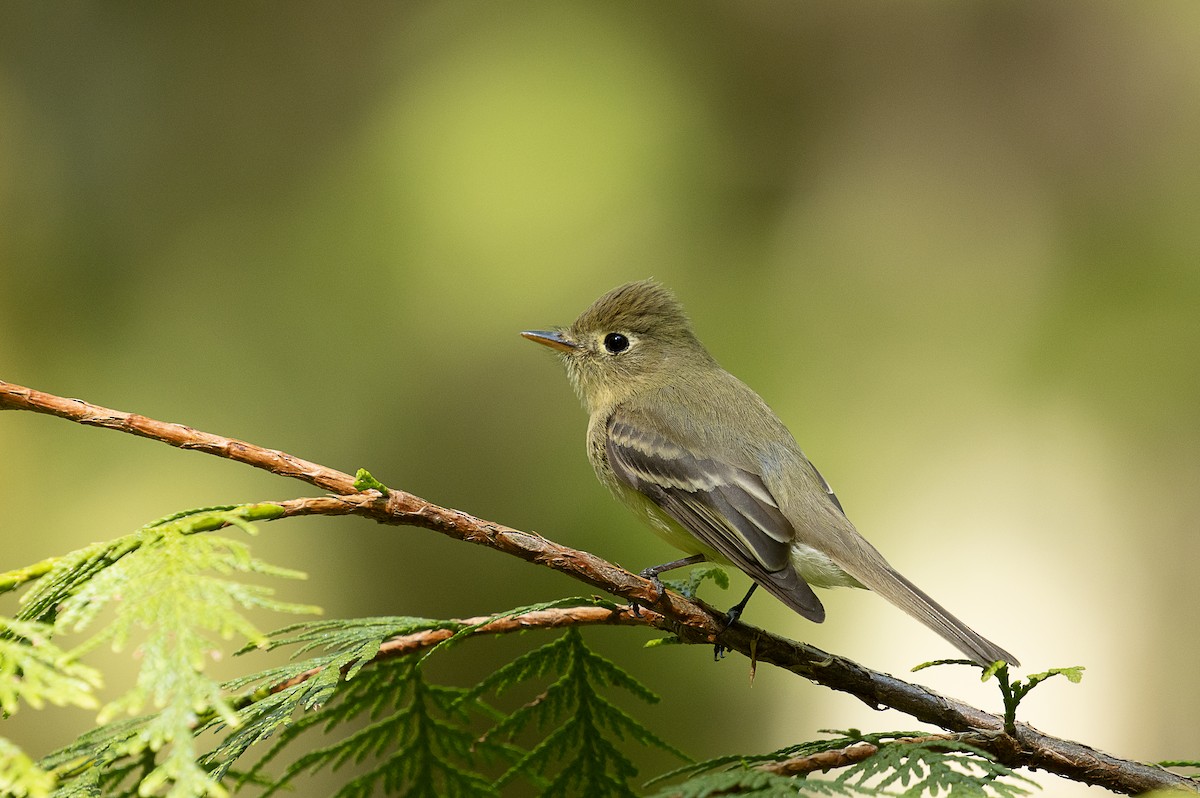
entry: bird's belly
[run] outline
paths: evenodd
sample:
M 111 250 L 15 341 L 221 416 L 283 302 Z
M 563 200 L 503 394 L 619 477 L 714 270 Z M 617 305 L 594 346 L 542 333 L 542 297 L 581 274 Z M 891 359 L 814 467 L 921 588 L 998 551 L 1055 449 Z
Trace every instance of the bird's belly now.
M 791 556 L 793 566 L 801 577 L 811 586 L 824 588 L 841 587 L 864 587 L 860 582 L 846 572 L 823 553 L 805 544 L 793 542 Z

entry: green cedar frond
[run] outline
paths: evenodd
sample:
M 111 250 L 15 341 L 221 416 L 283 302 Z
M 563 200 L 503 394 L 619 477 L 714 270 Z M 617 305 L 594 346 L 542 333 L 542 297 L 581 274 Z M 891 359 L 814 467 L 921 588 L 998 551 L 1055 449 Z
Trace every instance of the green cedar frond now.
M 98 671 L 75 661 L 50 641 L 52 629 L 44 624 L 0 617 L 0 714 L 13 715 L 22 701 L 37 709 L 49 703 L 61 706 L 71 705 L 94 709 L 98 705 L 93 691 L 100 686 L 101 678 Z
M 1081 681 L 1085 668 L 1081 666 L 1061 667 L 1030 675 L 1023 681 L 1019 679 L 1010 682 L 1008 665 L 988 669 L 996 676 L 1004 705 L 1004 731 L 1009 734 L 1015 734 L 1016 712 L 1020 703 L 1033 689 L 1046 680 L 1055 676 L 1062 676 L 1075 685 Z
M 727 590 L 729 586 L 729 578 L 727 572 L 720 564 L 706 562 L 691 566 L 686 579 L 662 579 L 663 584 L 686 598 L 691 599 L 695 598 L 700 585 L 707 579 L 711 581 L 722 590 Z
M 284 511 L 279 505 L 268 503 L 218 506 L 181 511 L 149 523 L 134 532 L 111 541 L 93 544 L 53 560 L 53 564 L 31 591 L 22 597 L 20 619 L 54 623 L 61 604 L 84 584 L 128 554 L 156 541 L 167 531 L 188 534 L 213 530 L 229 525 L 235 525 L 252 534 L 254 530 L 251 522 L 279 517 Z
M 928 668 L 949 665 L 958 665 L 979 668 L 982 666 L 972 660 L 961 658 L 944 658 L 922 663 L 911 668 L 910 672 L 917 672 Z
M 1080 683 L 1083 677 L 1084 666 L 1072 666 L 1066 667 L 1053 668 L 1043 672 L 1027 676 L 1025 681 L 1027 686 L 1024 691 L 1026 694 L 1041 682 L 1054 676 L 1063 676 L 1070 682 L 1074 684 Z
M 1166 760 L 1155 763 L 1163 768 L 1177 768 L 1200 769 L 1200 761 L 1196 760 Z M 1200 773 L 1187 776 L 1193 780 L 1200 781 Z
M 117 788 L 132 775 L 144 776 L 154 768 L 154 752 L 143 750 L 135 756 L 130 753 L 141 749 L 137 742 L 151 718 L 144 716 L 137 718 L 123 719 L 98 727 L 83 734 L 66 747 L 47 755 L 39 763 L 40 767 L 57 775 L 59 782 L 54 798 L 114 797 L 119 795 L 136 794 L 137 784 L 123 790 Z
M 739 768 L 708 774 L 703 777 L 668 787 L 649 798 L 707 798 L 734 794 L 756 798 L 796 798 L 800 796 L 854 796 L 880 794 L 873 791 L 864 791 L 852 785 L 826 780 L 791 778 L 746 767 Z
M 527 728 L 553 729 L 498 781 L 502 786 L 522 774 L 535 783 L 543 777 L 553 774 L 539 794 L 545 796 L 587 795 L 592 796 L 619 796 L 634 795 L 627 782 L 637 774 L 634 765 L 611 741 L 631 739 L 642 745 L 654 746 L 686 760 L 686 756 L 660 738 L 596 691 L 603 686 L 622 687 L 650 704 L 659 698 L 619 667 L 587 648 L 578 629 L 568 629 L 560 638 L 522 656 L 497 671 L 468 693 L 472 698 L 490 690 L 498 694 L 519 683 L 552 675 L 557 677 L 541 695 L 496 724 L 485 739 L 504 737 L 510 740 Z
M 927 795 L 944 795 L 948 798 L 1014 798 L 1031 793 L 1025 785 L 1036 786 L 1035 782 L 996 761 L 986 751 L 954 739 L 916 742 L 879 742 L 876 754 L 843 770 L 834 781 L 861 788 L 869 786 L 880 791 L 903 786 L 902 798 L 920 798 Z M 1024 785 L 1013 784 L 1013 780 L 1024 782 Z
M 193 730 L 210 712 L 231 726 L 240 722 L 217 682 L 203 673 L 207 662 L 222 653 L 215 639 L 239 637 L 258 644 L 267 640 L 242 613 L 247 610 L 262 609 L 285 612 L 314 612 L 318 608 L 276 601 L 269 588 L 241 583 L 235 577 L 251 574 L 294 579 L 303 575 L 255 560 L 244 542 L 196 533 L 233 525 L 252 533 L 251 520 L 278 515 L 279 505 L 245 505 L 186 512 L 165 518 L 112 543 L 88 547 L 62 559 L 25 598 L 24 616 L 53 619 L 56 631 L 81 632 L 95 627 L 102 612 L 111 607 L 114 618 L 75 650 L 75 655 L 104 643 L 119 651 L 138 637 L 139 672 L 134 687 L 101 709 L 100 722 L 152 708 L 157 712 L 128 724 L 109 724 L 81 738 L 68 749 L 78 751 L 80 765 L 52 755 L 73 776 L 65 794 L 83 794 L 106 787 L 109 777 L 133 761 L 142 762 L 139 792 L 148 795 L 162 792 L 169 796 L 225 796 L 225 791 L 198 761 Z M 88 768 L 100 773 L 96 778 L 85 777 Z
M 393 637 L 426 630 L 443 628 L 454 623 L 404 616 L 344 620 L 324 620 L 291 625 L 272 633 L 263 648 L 273 649 L 285 646 L 296 646 L 293 657 L 320 649 L 325 652 L 312 658 L 237 678 L 222 685 L 227 692 L 238 693 L 254 687 L 250 693 L 233 702 L 238 711 L 240 726 L 232 730 L 214 750 L 205 755 L 203 762 L 222 778 L 234 762 L 250 748 L 291 725 L 294 714 L 300 710 L 314 710 L 333 700 L 339 690 L 357 675 L 360 668 L 375 657 L 384 642 Z M 325 722 L 325 716 L 314 715 L 301 720 L 304 727 Z M 202 730 L 223 725 L 222 719 L 214 714 Z M 303 676 L 307 678 L 280 691 L 275 687 Z M 251 771 L 246 777 L 256 776 L 258 771 Z M 238 653 L 257 649 L 250 647 Z
M 22 798 L 47 798 L 55 786 L 55 777 L 36 765 L 28 756 L 9 740 L 0 736 L 0 795 Z
M 738 794 L 761 795 L 884 795 L 917 798 L 927 795 L 946 796 L 950 798 L 1014 798 L 1030 794 L 1025 785 L 1037 786 L 1030 780 L 993 760 L 989 754 L 971 745 L 951 739 L 911 741 L 927 735 L 918 731 L 901 731 L 864 734 L 851 729 L 831 738 L 800 743 L 766 755 L 726 756 L 683 767 L 653 780 L 651 784 L 682 775 L 692 776 L 681 784 L 664 787 L 658 795 L 704 796 L 737 790 Z M 847 747 L 859 742 L 872 743 L 879 751 L 863 761 L 847 766 L 834 780 L 800 777 L 790 778 L 769 774 L 754 768 L 755 764 L 799 758 Z
M 291 625 L 272 632 L 260 646 L 246 646 L 239 654 L 258 648 L 273 650 L 287 646 L 294 646 L 293 659 L 318 649 L 328 652 L 330 662 L 336 661 L 339 667 L 348 667 L 347 678 L 353 678 L 358 669 L 375 657 L 384 641 L 394 637 L 441 629 L 458 629 L 463 625 L 457 621 L 429 619 L 409 616 L 384 616 L 358 619 L 336 619 L 305 622 Z M 316 667 L 321 662 L 313 662 L 311 666 Z M 229 689 L 242 689 L 232 685 Z
M 225 706 L 217 684 L 202 674 L 207 659 L 220 654 L 210 637 L 229 639 L 238 636 L 258 643 L 266 639 L 241 612 L 259 608 L 285 612 L 311 612 L 317 608 L 275 601 L 269 588 L 239 583 L 223 576 L 252 573 L 278 575 L 283 573 L 253 558 L 244 543 L 215 536 L 188 535 L 177 529 L 166 529 L 153 545 L 140 547 L 101 572 L 64 600 L 57 626 L 78 632 L 92 625 L 101 611 L 112 604 L 116 618 L 79 648 L 84 651 L 105 642 L 120 651 L 136 633 L 148 633 L 138 650 L 143 662 L 135 688 L 103 710 L 101 723 L 121 712 L 137 713 L 148 703 L 160 708 L 174 704 L 181 716 Z M 235 722 L 230 711 L 225 713 L 229 722 Z
M 343 785 L 334 798 L 365 798 L 378 789 L 388 796 L 470 796 L 497 796 L 492 780 L 470 768 L 477 757 L 511 763 L 518 754 L 513 748 L 478 740 L 478 734 L 470 728 L 470 710 L 475 702 L 464 701 L 465 689 L 428 684 L 415 657 L 403 657 L 362 671 L 338 691 L 338 700 L 317 713 L 303 716 L 281 731 L 275 745 L 250 773 L 254 775 L 303 733 L 322 725 L 326 732 L 355 720 L 368 720 L 366 727 L 332 744 L 308 752 L 290 765 L 265 795 L 271 795 L 296 781 L 301 775 L 328 767 L 335 770 L 349 763 L 360 764 L 369 759 L 377 761 L 375 768 Z
M 760 763 L 776 762 L 788 759 L 804 757 L 828 751 L 840 749 L 861 741 L 878 744 L 887 739 L 924 736 L 926 732 L 894 732 L 864 735 L 856 730 L 832 730 L 820 729 L 824 733 L 836 734 L 837 736 L 794 744 L 772 752 L 763 754 L 739 754 L 725 755 L 702 761 L 690 763 L 658 776 L 647 782 L 647 786 L 681 777 L 730 769 L 747 768 Z

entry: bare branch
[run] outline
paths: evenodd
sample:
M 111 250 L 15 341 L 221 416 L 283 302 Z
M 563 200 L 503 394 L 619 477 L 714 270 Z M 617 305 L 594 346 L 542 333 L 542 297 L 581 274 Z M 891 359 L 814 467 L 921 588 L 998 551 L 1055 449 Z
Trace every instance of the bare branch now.
M 582 606 L 533 611 L 491 620 L 484 616 L 453 621 L 462 628 L 477 626 L 469 632 L 471 636 L 501 634 L 525 631 L 536 628 L 547 629 L 600 625 L 644 625 L 657 614 L 646 610 L 636 615 L 628 609 L 614 610 L 602 607 Z M 449 639 L 459 633 L 459 629 L 433 629 L 394 637 L 384 642 L 372 659 L 372 663 L 409 655 L 432 647 Z M 276 693 L 309 680 L 322 672 L 323 668 L 315 668 L 267 687 L 266 693 Z M 343 673 L 352 666 L 346 665 Z
M 725 616 L 704 603 L 669 593 L 659 599 L 651 583 L 593 555 L 561 546 L 533 533 L 524 532 L 443 507 L 399 490 L 355 492 L 354 477 L 279 451 L 169 423 L 64 398 L 0 381 L 0 409 L 20 409 L 53 415 L 87 425 L 104 427 L 227 458 L 314 485 L 339 495 L 278 502 L 287 515 L 361 515 L 386 524 L 420 526 L 460 540 L 496 549 L 566 574 L 593 587 L 629 600 L 653 605 L 656 613 L 643 612 L 642 622 L 677 635 L 683 642 L 712 644 L 720 634 L 721 644 L 758 662 L 774 664 L 827 687 L 853 695 L 874 708 L 891 707 L 952 732 L 972 732 L 972 741 L 1007 766 L 1046 770 L 1072 780 L 1130 795 L 1168 787 L 1200 793 L 1200 783 L 1155 766 L 1117 758 L 1082 744 L 1048 736 L 1023 723 L 1017 723 L 1015 736 L 1004 734 L 1002 718 L 917 685 L 869 669 L 854 662 L 741 623 L 721 632 Z M 527 625 L 563 625 L 567 615 L 524 620 Z M 428 642 L 403 639 L 393 644 L 399 649 Z

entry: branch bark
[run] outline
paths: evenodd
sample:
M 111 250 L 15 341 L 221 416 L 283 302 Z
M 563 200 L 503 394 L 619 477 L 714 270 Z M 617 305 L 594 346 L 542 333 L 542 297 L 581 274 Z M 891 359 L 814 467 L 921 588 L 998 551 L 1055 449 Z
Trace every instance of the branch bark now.
M 357 491 L 353 476 L 291 455 L 238 440 L 58 396 L 0 381 L 0 409 L 15 409 L 47 414 L 90 426 L 98 426 L 229 459 L 319 487 L 336 495 L 278 502 L 286 516 L 356 514 L 386 524 L 424 527 L 463 541 L 486 546 L 563 573 L 590 586 L 633 602 L 653 604 L 655 612 L 642 611 L 640 622 L 677 635 L 683 642 L 713 645 L 719 635 L 722 645 L 757 662 L 770 663 L 834 690 L 846 692 L 874 708 L 890 707 L 952 732 L 972 732 L 974 742 L 1007 766 L 1043 770 L 1080 783 L 1100 786 L 1117 793 L 1136 794 L 1166 787 L 1200 793 L 1200 783 L 1160 767 L 1118 758 L 1085 745 L 1047 735 L 1018 721 L 1015 735 L 1004 734 L 1001 717 L 816 648 L 738 622 L 722 633 L 724 614 L 701 602 L 670 593 L 659 598 L 651 582 L 590 554 L 561 546 L 540 536 L 436 505 L 404 491 L 390 489 L 386 495 L 374 490 Z

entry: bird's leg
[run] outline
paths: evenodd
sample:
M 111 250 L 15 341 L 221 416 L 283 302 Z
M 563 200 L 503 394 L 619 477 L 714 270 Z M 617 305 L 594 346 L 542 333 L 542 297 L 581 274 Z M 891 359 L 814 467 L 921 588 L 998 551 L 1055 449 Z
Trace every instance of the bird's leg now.
M 747 604 L 751 597 L 759 586 L 757 582 L 752 582 L 751 586 L 741 601 L 736 604 L 727 611 L 725 622 L 721 630 L 723 632 L 739 619 Z M 714 660 L 718 660 L 722 658 L 724 654 L 728 649 L 718 642 L 714 647 Z
M 658 604 L 666 590 L 658 574 L 679 568 L 704 562 L 707 557 L 703 554 L 696 554 L 691 556 L 644 569 L 638 574 L 643 578 L 651 580 L 655 588 L 657 596 L 651 604 Z M 635 615 L 640 615 L 640 606 L 632 601 L 630 605 L 631 612 Z
M 727 611 L 724 629 L 728 629 L 733 623 L 740 619 L 742 613 L 751 597 L 759 586 L 757 582 L 752 582 L 751 586 L 741 601 L 736 604 Z

